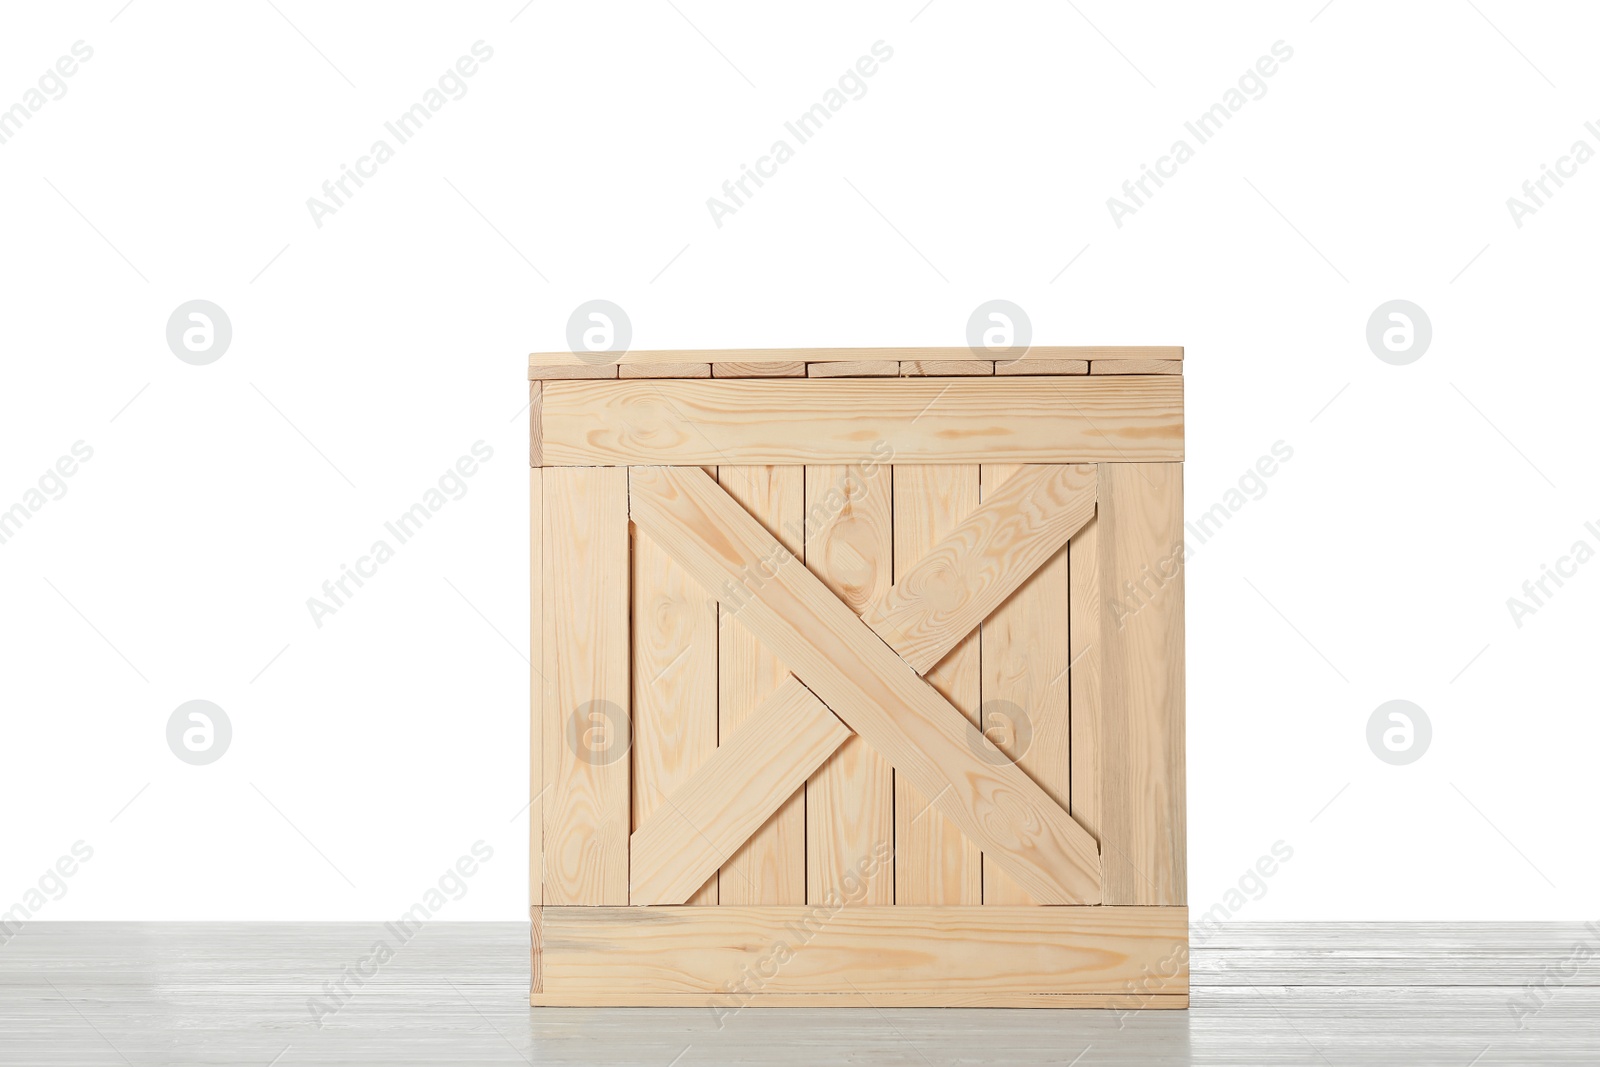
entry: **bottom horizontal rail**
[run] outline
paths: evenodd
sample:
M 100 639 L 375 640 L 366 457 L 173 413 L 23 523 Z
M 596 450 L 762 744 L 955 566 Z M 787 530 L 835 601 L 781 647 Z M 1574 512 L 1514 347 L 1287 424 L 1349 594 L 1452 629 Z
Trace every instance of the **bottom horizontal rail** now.
M 1183 907 L 1055 906 L 1023 907 L 857 906 L 841 900 L 812 906 L 535 907 L 535 1006 L 650 1006 L 839 1005 L 1166 1008 L 1188 1006 L 1188 910 Z
M 914 1007 L 1060 1009 L 1115 1009 L 1124 1011 L 1188 1009 L 1188 994 L 1049 994 L 971 993 L 930 991 L 913 993 L 763 994 L 663 994 L 641 993 L 582 994 L 536 993 L 529 998 L 533 1007 L 630 1007 L 709 1008 L 716 1012 L 728 1012 L 744 1007 L 879 1008 Z

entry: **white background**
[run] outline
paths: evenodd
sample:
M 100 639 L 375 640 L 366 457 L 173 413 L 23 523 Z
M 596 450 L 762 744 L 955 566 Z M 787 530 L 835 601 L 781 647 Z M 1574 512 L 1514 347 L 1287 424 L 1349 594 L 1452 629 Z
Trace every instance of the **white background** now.
M 564 347 L 568 313 L 597 296 L 628 310 L 637 347 L 960 346 L 971 309 L 994 297 L 1022 305 L 1041 344 L 1179 344 L 1187 347 L 1187 515 L 1195 520 L 1281 439 L 1294 456 L 1188 563 L 1189 899 L 1203 911 L 1281 838 L 1295 854 L 1238 919 L 1590 919 L 1600 885 L 1591 824 L 1597 711 L 1593 655 L 1600 563 L 1588 565 L 1518 629 L 1505 602 L 1600 520 L 1594 448 L 1597 161 L 1516 228 L 1505 202 L 1600 119 L 1595 10 L 1576 3 L 1259 4 L 713 4 L 705 1 L 354 6 L 109 2 L 7 7 L 0 36 L 0 106 L 10 107 L 79 39 L 95 54 L 1 150 L 0 509 L 12 506 L 80 439 L 95 455 L 0 551 L 4 669 L 0 681 L 0 910 L 13 904 L 80 838 L 95 852 L 39 919 L 356 919 L 399 914 L 480 838 L 496 852 L 442 919 L 512 919 L 526 915 L 527 612 L 525 354 Z M 719 230 L 704 204 L 881 39 L 895 51 L 856 99 Z M 432 522 L 319 630 L 305 604 L 480 439 L 495 455 Z M 1294 58 L 1121 229 L 1105 204 L 1280 39 Z M 305 206 L 480 39 L 494 57 L 320 229 Z M 178 703 L 199 697 L 226 708 L 235 736 L 219 763 L 192 768 L 167 750 L 165 724 Z M 1435 738 L 1421 761 L 1393 768 L 1367 750 L 1367 717 L 1394 697 L 1426 708 Z M 1391 367 L 1367 349 L 1367 316 L 1395 297 L 1424 307 L 1435 337 L 1418 363 Z M 196 297 L 224 307 L 235 337 L 214 365 L 182 364 L 165 344 L 167 316 Z

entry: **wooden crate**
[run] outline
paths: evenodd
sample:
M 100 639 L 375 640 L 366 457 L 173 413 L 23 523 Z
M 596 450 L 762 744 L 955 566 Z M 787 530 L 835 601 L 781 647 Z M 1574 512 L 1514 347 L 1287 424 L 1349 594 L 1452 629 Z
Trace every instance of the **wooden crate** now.
M 1188 992 L 1185 847 L 1181 349 L 1040 349 L 998 366 L 959 350 L 636 351 L 596 368 L 569 354 L 532 355 L 532 1004 L 539 1005 L 696 1005 L 727 1013 L 751 1004 L 1186 1007 Z

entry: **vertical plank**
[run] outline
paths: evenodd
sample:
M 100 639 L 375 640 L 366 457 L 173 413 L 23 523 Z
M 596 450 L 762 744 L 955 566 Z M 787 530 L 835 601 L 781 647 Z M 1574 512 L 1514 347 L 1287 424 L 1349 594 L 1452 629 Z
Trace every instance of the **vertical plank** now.
M 718 743 L 717 680 L 717 602 L 651 539 L 631 527 L 632 539 L 632 788 L 632 829 L 637 829 L 715 751 Z M 705 905 L 718 903 L 716 873 L 683 903 Z
M 529 451 L 530 465 L 535 468 L 542 466 L 542 426 L 543 404 L 543 380 L 532 380 L 529 384 L 529 412 L 530 446 Z
M 1184 716 L 1184 629 L 1182 481 L 1181 463 L 1100 465 L 1098 532 L 1099 537 L 1102 730 L 1101 743 L 1100 820 L 1105 904 L 1165 905 L 1186 903 Z
M 789 799 L 723 866 L 719 874 L 719 901 L 729 905 L 793 905 L 805 903 L 805 808 L 802 790 Z M 786 667 L 739 623 L 736 611 L 720 606 L 718 672 L 720 736 L 727 739 L 788 675 Z M 722 487 L 796 557 L 803 551 L 804 476 L 799 466 L 721 466 L 715 474 Z
M 544 780 L 543 743 L 543 710 L 545 685 L 542 671 L 544 660 L 542 587 L 543 583 L 543 473 L 536 460 L 530 471 L 530 704 L 529 902 L 535 916 L 543 902 L 543 784 Z M 537 412 L 533 424 L 537 427 Z
M 903 777 L 895 777 L 895 905 L 976 905 L 982 902 L 981 851 Z M 975 465 L 904 465 L 895 470 L 893 480 L 894 575 L 896 582 L 980 503 L 979 467 Z M 923 677 L 976 725 L 980 690 L 979 638 L 975 632 L 964 639 Z
M 888 590 L 893 576 L 892 469 L 886 466 L 824 465 L 805 467 L 805 565 L 858 615 Z M 806 790 L 807 901 L 815 905 L 836 889 L 881 847 L 893 843 L 893 772 L 891 766 L 859 737 L 851 737 L 808 782 Z M 860 905 L 894 904 L 894 880 L 883 872 L 867 881 Z
M 543 992 L 543 952 L 542 917 L 543 907 L 533 905 L 530 909 L 531 930 L 530 949 L 531 977 L 531 993 L 536 994 Z
M 1071 756 L 1069 813 L 1099 842 L 1101 835 L 1100 762 L 1102 745 L 1100 671 L 1099 517 L 1095 517 L 1082 527 L 1068 544 L 1070 583 L 1069 605 Z
M 628 737 L 630 696 L 628 597 L 629 554 L 626 467 L 553 467 L 543 469 L 542 673 L 547 687 L 543 710 L 544 820 L 545 861 L 543 903 L 547 905 L 626 905 L 630 821 Z
M 1065 547 L 1041 567 L 981 625 L 983 719 L 979 728 L 1063 808 L 1069 807 L 1070 789 L 1069 558 Z M 990 863 L 983 868 L 983 904 L 1012 905 L 1036 903 L 998 865 Z M 985 490 L 991 490 L 1022 468 L 1015 465 L 983 465 L 980 476 Z

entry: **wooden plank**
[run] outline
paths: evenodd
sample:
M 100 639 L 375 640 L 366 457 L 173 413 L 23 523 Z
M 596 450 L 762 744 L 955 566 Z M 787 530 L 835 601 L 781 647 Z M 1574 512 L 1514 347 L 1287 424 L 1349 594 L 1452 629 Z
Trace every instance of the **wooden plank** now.
M 541 992 L 530 997 L 531 1007 L 624 1007 L 709 1008 L 726 1013 L 745 1007 L 768 1008 L 948 1008 L 1179 1010 L 1191 1007 L 1187 994 L 1154 994 L 1140 995 L 1127 993 L 1079 994 L 973 993 L 949 990 L 924 993 L 759 993 L 733 996 L 723 993 L 671 994 L 641 993 L 637 994 L 615 993 L 570 994 Z M 815 1052 L 808 1046 L 800 1049 L 800 1062 L 816 1063 Z M 796 1026 L 805 1026 L 805 1020 L 794 1020 Z
M 984 505 L 965 517 L 863 615 L 863 621 L 919 673 L 925 671 L 958 640 L 969 633 L 1062 546 L 1095 512 L 1096 468 L 1088 465 L 1058 466 L 1031 466 L 987 492 Z
M 712 378 L 758 378 L 781 377 L 806 377 L 806 364 L 802 361 L 788 361 L 786 362 L 721 362 L 712 364 Z
M 632 506 L 633 520 L 707 588 L 721 591 L 718 599 L 736 601 L 740 621 L 780 657 L 807 686 L 957 826 L 1006 869 L 1031 896 L 1043 903 L 1099 903 L 1099 858 L 1093 840 L 1026 775 L 1003 758 L 960 713 L 875 636 L 856 615 L 697 468 L 653 467 L 634 471 Z
M 718 749 L 718 604 L 666 553 L 645 536 L 635 536 L 632 547 L 632 642 L 633 652 L 632 761 L 632 827 L 643 826 Z M 705 880 L 671 903 L 716 904 L 718 900 L 715 864 Z M 636 884 L 630 903 L 665 903 L 660 899 L 638 899 Z M 632 853 L 633 878 L 637 884 L 638 854 Z
M 1089 373 L 1095 375 L 1164 374 L 1183 374 L 1182 360 L 1172 359 L 1144 359 L 1142 360 L 1096 360 L 1091 362 Z
M 895 780 L 894 904 L 900 905 L 975 905 L 982 902 L 981 851 L 903 777 Z M 893 470 L 895 589 L 915 571 L 913 565 L 923 560 L 979 506 L 979 468 L 975 465 L 903 465 Z M 970 633 L 924 673 L 924 678 L 970 721 L 976 723 L 980 698 L 978 634 Z
M 542 660 L 547 697 L 543 711 L 544 806 L 544 904 L 626 905 L 630 811 L 628 740 L 630 685 L 628 614 L 628 472 L 618 468 L 546 468 L 543 473 Z
M 1100 841 L 1101 810 L 1100 787 L 1102 700 L 1100 682 L 1100 632 L 1099 521 L 1097 516 L 1083 526 L 1068 544 L 1069 577 L 1070 713 L 1071 726 L 1070 797 L 1069 813 L 1091 836 Z
M 995 375 L 1080 375 L 1089 373 L 1089 361 L 1081 359 L 1024 359 L 996 360 L 994 371 Z
M 544 760 L 543 755 L 544 725 L 543 710 L 545 702 L 543 619 L 543 473 L 536 463 L 530 471 L 530 649 L 530 706 L 529 855 L 529 902 L 536 912 L 543 901 Z
M 893 579 L 892 474 L 889 467 L 841 466 L 806 466 L 805 564 L 833 594 L 857 614 L 887 593 Z M 851 737 L 806 784 L 807 902 L 815 903 L 836 886 L 881 844 L 893 845 L 894 777 L 891 765 L 859 737 Z M 893 904 L 895 886 L 887 872 L 868 883 L 864 903 Z
M 1100 568 L 1102 740 L 1099 818 L 1104 856 L 1104 892 L 1107 903 L 1151 905 L 1183 904 L 1186 900 L 1184 714 L 1184 637 L 1182 467 L 1176 464 L 1107 464 L 1100 466 L 1099 559 Z
M 542 958 L 542 907 L 533 905 L 530 909 L 530 949 L 531 993 L 536 997 L 543 993 Z
M 958 360 L 973 358 L 971 348 L 904 348 L 742 349 L 712 350 L 628 350 L 615 361 L 621 366 L 684 363 L 820 363 L 824 362 Z M 1182 360 L 1183 347 L 1174 346 L 1032 346 L 1018 359 L 1029 360 L 1138 360 L 1143 359 Z M 530 354 L 530 366 L 586 366 L 582 358 L 571 351 Z
M 711 378 L 711 364 L 704 362 L 691 363 L 637 364 L 621 364 L 619 368 L 621 378 Z
M 904 376 L 980 376 L 993 375 L 995 365 L 993 360 L 959 359 L 949 360 L 920 360 L 902 361 L 899 366 L 899 375 Z
M 893 377 L 899 373 L 899 363 L 894 360 L 859 360 L 857 361 L 823 362 L 807 364 L 807 377 Z
M 860 994 L 943 997 L 977 994 L 1128 994 L 1131 987 L 1157 996 L 1188 993 L 1187 909 L 1181 907 L 993 908 L 914 906 L 873 907 L 841 898 L 828 904 L 794 907 L 644 908 L 544 908 L 544 989 L 566 996 L 725 995 L 731 1008 L 745 995 L 836 994 L 844 980 Z
M 981 624 L 984 712 L 981 727 L 996 746 L 1013 760 L 1063 808 L 1070 802 L 1070 703 L 1068 604 L 1070 591 L 1068 548 L 1059 544 Z M 988 905 L 1023 905 L 1036 903 L 1001 868 L 990 863 L 983 872 L 983 904 Z M 986 465 L 981 469 L 984 503 L 1006 498 L 1008 488 L 1030 473 L 1030 468 Z M 1078 513 L 1073 535 L 1093 516 L 1093 501 Z M 1098 475 L 1095 467 L 1074 468 L 1090 485 Z
M 543 383 L 539 381 L 530 381 L 529 432 L 530 441 L 529 450 L 530 465 L 535 468 L 543 466 Z
M 805 806 L 803 791 L 798 791 L 723 865 L 719 877 L 719 899 L 722 904 L 802 904 L 805 900 Z M 727 606 L 719 604 L 719 715 L 721 736 L 729 738 L 790 675 L 780 660 L 747 630 Z M 804 472 L 799 466 L 723 466 L 719 467 L 716 476 L 724 491 L 792 554 L 803 552 Z
M 572 364 L 537 364 L 529 363 L 529 380 L 596 379 L 614 379 L 618 377 L 618 367 L 615 363 L 599 364 L 576 363 Z
M 544 391 L 544 463 L 579 465 L 849 464 L 891 449 L 895 463 L 1070 463 L 1183 459 L 1182 376 L 1081 376 L 1049 378 L 933 379 L 915 378 L 687 381 L 547 382 Z
M 804 785 L 808 777 L 851 736 L 849 730 L 809 690 L 791 677 L 696 769 L 666 803 L 641 822 L 631 837 L 631 902 L 636 905 L 694 903 L 694 890 L 710 877 L 713 887 L 719 866 Z

